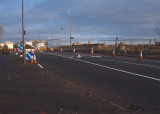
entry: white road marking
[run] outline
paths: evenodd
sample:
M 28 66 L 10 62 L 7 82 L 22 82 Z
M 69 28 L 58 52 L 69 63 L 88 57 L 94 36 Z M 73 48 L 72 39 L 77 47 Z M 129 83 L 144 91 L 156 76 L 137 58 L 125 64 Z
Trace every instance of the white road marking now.
M 94 63 L 87 61 L 82 60 L 73 58 L 61 56 L 60 55 L 58 56 L 62 57 L 74 60 L 86 63 L 90 64 L 101 67 L 113 70 L 125 73 L 134 75 L 145 78 L 157 81 L 160 81 L 160 79 L 147 76 L 135 73 L 131 72 L 130 72 L 123 70 L 118 69 L 106 66 L 95 63 Z M 46 54 L 54 55 L 55 54 L 47 53 Z M 55 56 L 57 56 L 56 54 Z
M 38 63 L 37 65 L 41 68 L 44 68 Z
M 156 66 L 154 66 L 142 64 L 133 63 L 121 61 L 114 60 L 102 59 L 100 60 L 104 60 L 109 61 L 122 63 L 131 64 L 143 66 L 155 68 L 159 68 L 160 70 L 160 67 Z
M 102 56 L 89 56 L 91 57 L 100 58 Z

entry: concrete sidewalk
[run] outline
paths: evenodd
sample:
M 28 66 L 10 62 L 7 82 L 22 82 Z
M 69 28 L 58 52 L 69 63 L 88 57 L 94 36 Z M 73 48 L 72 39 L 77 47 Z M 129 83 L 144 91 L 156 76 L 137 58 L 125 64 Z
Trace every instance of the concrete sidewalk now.
M 43 69 L 36 64 L 27 63 L 26 65 L 23 65 L 21 58 L 15 55 L 0 55 L 0 114 L 119 114 L 130 113 L 124 111 L 124 110 L 110 102 L 106 100 L 101 98 L 95 94 L 91 92 L 86 88 L 74 83 L 69 80 L 63 78 L 60 73 L 58 73 L 53 69 L 47 69 L 47 66 Z

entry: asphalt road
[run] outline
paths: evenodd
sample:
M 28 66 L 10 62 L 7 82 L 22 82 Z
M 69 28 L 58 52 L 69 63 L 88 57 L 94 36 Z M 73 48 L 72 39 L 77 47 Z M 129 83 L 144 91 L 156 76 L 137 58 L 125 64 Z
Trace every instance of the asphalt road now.
M 53 69 L 57 72 L 61 74 L 65 79 L 71 80 L 87 89 L 95 94 L 100 98 L 105 100 L 109 102 L 116 107 L 122 110 L 131 110 L 136 113 L 153 114 L 160 114 L 160 60 L 152 60 L 146 59 L 140 60 L 137 58 L 117 57 L 113 57 L 105 55 L 97 54 L 92 56 L 86 53 L 79 53 L 79 55 L 71 53 L 47 52 L 46 52 L 36 54 L 38 63 L 46 69 Z
M 67 79 L 63 73 L 56 71 L 56 69 L 52 67 L 51 68 L 47 67 L 48 65 L 42 67 L 40 64 L 33 64 L 28 61 L 27 60 L 27 64 L 24 65 L 20 57 L 13 54 L 5 54 L 0 56 L 0 114 L 127 114 L 132 111 L 124 111 L 110 104 L 112 103 L 108 102 L 98 96 L 90 91 L 86 88 L 79 85 L 69 79 Z

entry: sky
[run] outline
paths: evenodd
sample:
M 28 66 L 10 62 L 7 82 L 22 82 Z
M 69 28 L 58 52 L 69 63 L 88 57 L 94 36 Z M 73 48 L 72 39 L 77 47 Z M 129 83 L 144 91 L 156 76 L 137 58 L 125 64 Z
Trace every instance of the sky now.
M 71 31 L 73 39 L 72 42 L 87 42 L 89 39 L 92 42 L 100 42 L 106 40 L 115 40 L 116 37 L 119 37 L 119 39 L 138 39 L 159 38 L 159 36 L 155 34 L 153 30 L 157 22 L 160 22 L 160 0 L 24 0 L 24 17 L 25 25 L 24 23 L 26 33 L 25 40 L 45 40 L 52 39 L 62 39 L 63 43 L 69 43 L 70 31 L 70 14 L 71 16 Z M 22 0 L 0 0 L 0 23 L 3 27 L 2 42 L 9 41 L 16 43 L 22 40 Z M 60 8 L 63 10 L 58 10 Z

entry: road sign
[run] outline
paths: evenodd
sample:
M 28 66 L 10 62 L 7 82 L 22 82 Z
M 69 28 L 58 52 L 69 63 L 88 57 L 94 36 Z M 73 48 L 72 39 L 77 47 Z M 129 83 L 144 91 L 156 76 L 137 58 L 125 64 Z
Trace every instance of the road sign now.
M 26 55 L 26 59 L 31 60 L 33 60 L 34 53 L 32 52 L 28 52 Z
M 23 45 L 21 43 L 18 47 L 19 50 L 23 50 Z

